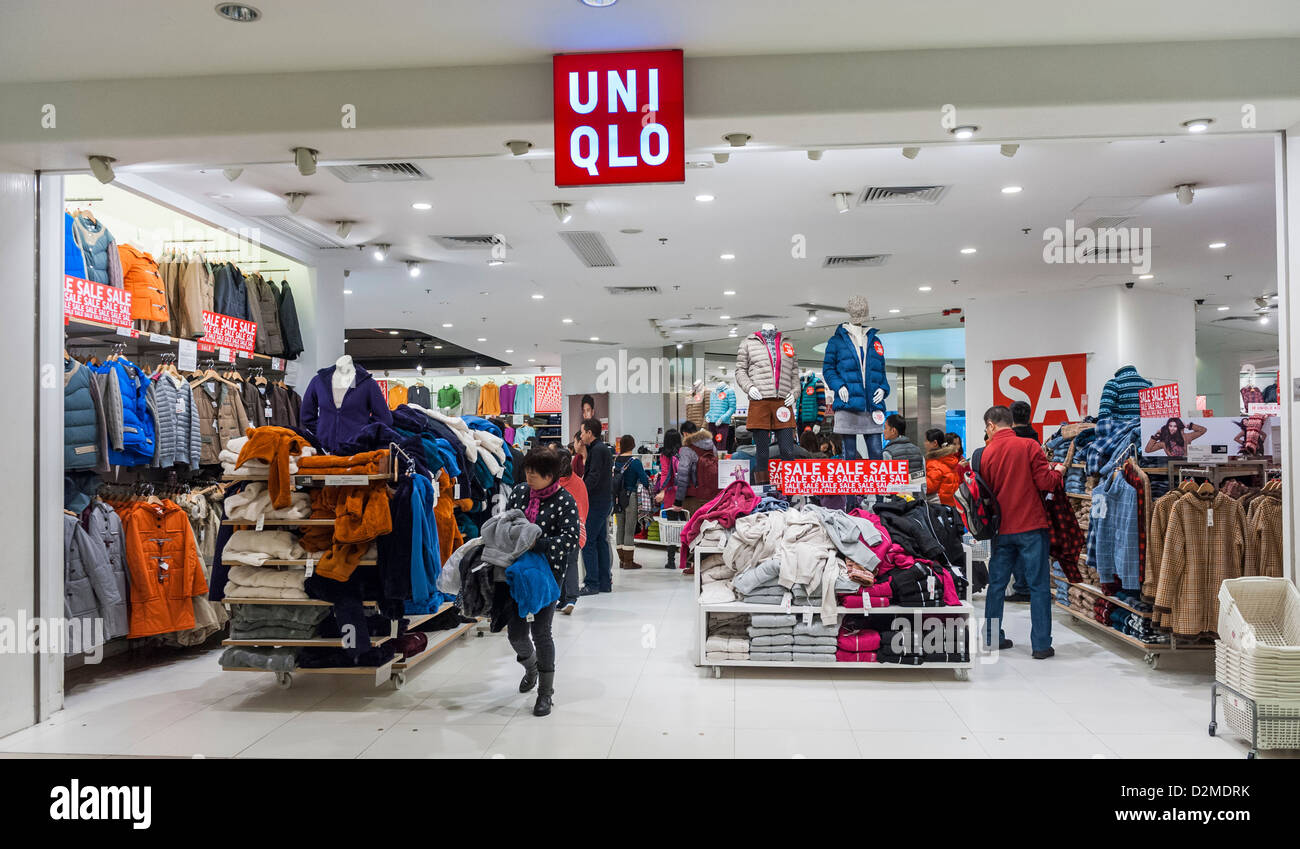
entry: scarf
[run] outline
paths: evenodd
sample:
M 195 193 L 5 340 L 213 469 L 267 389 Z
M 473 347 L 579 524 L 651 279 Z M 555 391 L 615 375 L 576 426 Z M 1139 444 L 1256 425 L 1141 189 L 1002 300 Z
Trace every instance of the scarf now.
M 542 490 L 529 489 L 529 502 L 524 512 L 525 516 L 529 522 L 536 522 L 540 509 L 541 501 L 553 495 L 562 486 L 558 480 Z

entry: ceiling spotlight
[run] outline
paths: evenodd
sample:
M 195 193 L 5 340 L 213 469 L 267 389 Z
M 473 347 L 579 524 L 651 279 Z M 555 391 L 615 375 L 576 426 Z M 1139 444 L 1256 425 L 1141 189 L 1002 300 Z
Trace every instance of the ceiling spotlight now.
M 567 324 L 571 324 L 573 323 L 573 319 L 571 318 L 563 318 L 561 323 Z
M 736 292 L 735 290 L 724 290 L 724 293 L 723 291 L 724 296 L 733 296 L 737 293 Z
M 296 147 L 291 150 L 294 153 L 296 166 L 302 176 L 312 176 L 316 171 L 318 152 L 317 150 L 305 147 Z
M 387 257 L 388 251 L 391 245 L 384 243 L 373 245 L 372 257 L 377 262 L 383 262 Z
M 1148 280 L 1153 279 L 1155 275 L 1150 273 L 1139 275 L 1139 280 Z
M 1259 321 L 1260 325 L 1268 325 L 1268 316 L 1260 316 Z
M 902 148 L 902 155 L 909 160 L 915 159 L 918 155 L 921 149 L 919 146 L 906 146 Z
M 1175 191 L 1178 202 L 1183 205 L 1189 205 L 1193 202 L 1194 196 L 1194 184 L 1185 184 L 1176 185 Z
M 731 253 L 724 253 L 720 255 L 720 259 L 726 261 L 735 259 L 735 254 Z
M 399 350 L 399 354 L 404 355 L 408 354 L 408 343 L 404 340 Z
M 715 196 L 711 194 L 699 194 L 695 196 L 695 201 L 704 203 L 711 202 L 715 200 Z
M 967 255 L 976 253 L 977 249 L 973 247 L 965 247 L 967 248 L 962 248 L 960 252 Z
M 496 258 L 493 258 L 488 260 L 487 264 L 491 267 L 501 266 L 505 264 L 505 260 L 500 259 Z M 481 294 L 487 294 L 485 292 Z
M 243 168 L 238 168 L 232 167 L 230 168 L 225 168 L 222 172 L 227 180 L 232 182 L 237 180 L 243 174 Z
M 823 154 L 823 150 L 815 150 L 811 149 L 807 151 L 807 156 L 809 160 L 813 161 L 817 161 L 822 159 Z
M 572 219 L 571 204 L 563 202 L 551 203 L 552 210 L 559 221 L 564 224 L 569 223 Z
M 850 211 L 851 207 L 851 192 L 840 191 L 832 194 L 835 204 L 837 212 L 842 214 Z
M 432 347 L 436 350 L 440 350 L 444 347 L 440 344 L 436 344 Z
M 718 319 L 725 321 L 732 319 L 730 315 L 720 315 Z
M 534 363 L 536 362 L 535 358 L 528 358 L 527 362 L 528 361 L 530 363 Z
M 348 295 L 352 294 L 354 290 L 348 289 L 344 289 L 342 294 Z
M 918 288 L 919 291 L 924 292 L 928 292 L 932 291 L 932 287 L 928 285 L 923 285 Z
M 418 373 L 423 374 L 424 368 L 422 363 L 417 363 L 415 369 Z
M 345 220 L 339 220 L 335 222 L 336 224 L 336 233 L 341 238 L 347 238 L 350 234 L 355 223 L 356 222 Z
M 477 337 L 477 342 L 478 342 L 482 343 L 487 341 L 488 340 L 484 337 Z
M 1009 185 L 1011 186 L 1006 186 L 1001 189 L 1001 193 L 1006 194 L 1016 194 L 1022 192 L 1022 187 L 1017 185 Z
M 722 153 L 714 153 L 713 158 L 716 164 L 724 164 L 728 162 L 730 154 L 724 152 Z
M 683 347 L 683 343 L 679 342 L 675 346 L 677 350 L 681 350 L 684 346 Z
M 417 261 L 409 261 L 406 263 L 409 276 L 413 278 L 420 276 L 421 270 L 420 263 Z
M 1183 122 L 1182 125 L 1189 133 L 1203 133 L 1208 131 L 1210 125 L 1213 123 L 1214 119 L 1210 118 L 1200 118 Z
M 815 311 L 810 310 L 807 317 L 806 322 L 807 325 L 812 325 L 816 323 L 818 319 L 817 315 Z
M 1213 242 L 1207 246 L 1211 249 L 1221 249 L 1226 248 L 1227 244 L 1226 242 L 1219 241 Z
M 751 140 L 752 136 L 746 133 L 732 133 L 722 136 L 723 140 L 727 141 L 732 147 L 741 147 Z
M 1020 146 L 1019 144 L 1002 144 L 1000 147 L 1000 151 L 1003 156 L 1010 158 L 1015 156 Z
M 1222 305 L 1218 307 L 1217 306 L 1217 311 L 1228 311 L 1231 307 L 1227 305 Z
M 609 7 L 615 4 L 618 0 L 579 0 L 584 5 L 594 8 L 604 8 Z
M 260 19 L 262 14 L 257 8 L 241 4 L 224 3 L 216 5 L 215 10 L 220 17 L 233 22 L 254 22 Z
M 115 174 L 111 164 L 117 160 L 113 157 L 100 155 L 93 155 L 89 157 L 89 165 L 92 172 L 96 178 L 103 184 L 111 183 L 115 178 Z
M 600 337 L 596 336 L 592 336 L 588 338 L 590 339 L 589 340 L 593 342 L 598 342 Z
M 963 140 L 972 138 L 979 129 L 979 127 L 974 125 L 964 125 L 953 128 L 950 132 L 958 139 Z
M 520 156 L 526 154 L 533 146 L 532 142 L 525 140 L 508 140 L 504 144 L 514 156 Z
M 535 293 L 531 295 L 532 299 L 536 300 L 540 300 L 544 299 L 544 294 L 540 293 Z
M 890 311 L 888 312 L 892 314 L 897 314 L 901 312 L 901 310 L 896 308 L 888 310 Z
M 475 370 L 481 370 L 481 364 L 480 364 L 476 362 L 475 366 Z
M 452 323 L 447 322 L 440 325 L 444 328 L 448 328 L 448 329 L 453 327 Z
M 412 209 L 419 211 L 427 211 L 432 209 L 432 204 L 427 202 L 416 202 L 412 204 Z
M 290 192 L 283 195 L 286 199 L 286 205 L 290 212 L 295 214 L 300 210 L 308 194 L 301 192 Z
M 514 353 L 514 349 L 505 349 L 505 353 L 510 354 Z
M 389 330 L 388 333 L 395 336 L 399 334 L 399 331 L 395 330 Z

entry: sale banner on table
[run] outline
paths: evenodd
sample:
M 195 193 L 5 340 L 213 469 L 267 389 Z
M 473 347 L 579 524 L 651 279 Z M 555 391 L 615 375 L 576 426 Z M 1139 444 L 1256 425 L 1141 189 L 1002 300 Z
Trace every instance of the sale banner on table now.
M 561 392 L 561 377 L 557 375 L 539 375 L 534 380 L 534 410 L 536 414 L 557 414 L 561 412 L 562 397 Z
M 819 495 L 884 494 L 896 487 L 904 487 L 909 484 L 908 462 L 904 460 L 855 460 L 806 459 L 793 461 L 769 460 L 769 481 L 787 495 Z
M 202 316 L 204 336 L 199 345 L 202 350 L 209 351 L 224 347 L 237 351 L 253 352 L 255 343 L 257 326 L 255 322 L 204 310 Z
M 131 293 L 127 290 L 96 283 L 92 281 L 65 275 L 64 286 L 64 311 L 65 323 L 70 319 L 83 319 L 120 327 L 131 327 Z
M 1179 388 L 1178 384 L 1172 383 L 1139 390 L 1140 416 L 1144 418 L 1177 417 L 1181 415 Z

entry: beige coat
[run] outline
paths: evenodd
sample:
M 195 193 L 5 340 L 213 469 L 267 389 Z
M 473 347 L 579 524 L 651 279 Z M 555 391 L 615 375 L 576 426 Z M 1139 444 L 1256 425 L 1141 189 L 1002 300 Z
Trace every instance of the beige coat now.
M 778 369 L 774 369 L 768 347 L 758 332 L 742 340 L 738 349 L 735 374 L 736 381 L 742 392 L 748 394 L 751 387 L 757 387 L 763 399 L 784 398 L 799 389 L 798 365 L 796 356 L 788 356 L 781 348 L 788 341 L 782 336 L 777 345 Z M 779 382 L 776 373 L 779 368 Z
M 229 440 L 243 436 L 249 425 L 249 420 L 239 396 L 239 390 L 218 381 L 206 381 L 193 386 L 194 402 L 199 415 L 201 447 L 200 454 L 200 464 L 219 464 L 219 454 Z
M 1165 623 L 1177 637 L 1192 638 L 1216 633 L 1218 625 L 1218 590 L 1223 580 L 1242 576 L 1246 545 L 1244 512 L 1236 500 L 1220 492 L 1203 494 L 1197 492 L 1183 497 L 1175 503 L 1164 538 L 1155 611 L 1164 614 Z

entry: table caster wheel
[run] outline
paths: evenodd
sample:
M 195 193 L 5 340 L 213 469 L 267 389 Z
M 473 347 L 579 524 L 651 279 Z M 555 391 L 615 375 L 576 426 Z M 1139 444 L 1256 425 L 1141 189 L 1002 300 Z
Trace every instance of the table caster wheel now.
M 963 681 L 970 681 L 970 669 L 956 669 L 954 672 L 956 680 Z
M 722 676 L 722 668 L 717 666 L 713 667 L 713 677 L 716 679 L 720 679 Z
M 1209 736 L 1216 736 L 1217 728 L 1217 721 L 1212 721 L 1209 725 L 1208 730 Z
M 281 673 L 277 673 L 276 678 L 279 688 L 286 690 L 292 686 L 293 678 L 290 673 L 283 672 Z
M 1148 652 L 1144 657 L 1144 661 L 1150 668 L 1154 669 L 1158 667 L 1159 655 L 1158 653 Z
M 1257 750 L 1253 749 L 1247 752 L 1247 759 L 1256 759 L 1257 755 Z
M 400 690 L 406 684 L 406 676 L 404 672 L 397 672 L 392 675 L 392 682 L 395 690 Z

